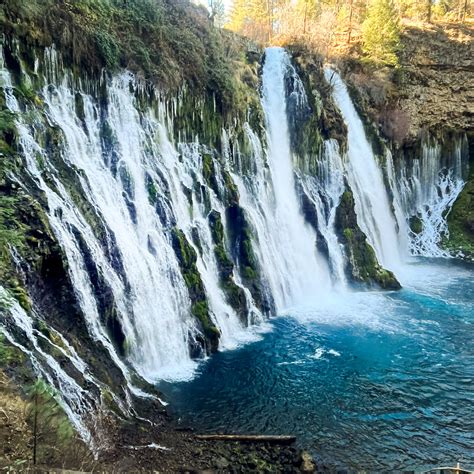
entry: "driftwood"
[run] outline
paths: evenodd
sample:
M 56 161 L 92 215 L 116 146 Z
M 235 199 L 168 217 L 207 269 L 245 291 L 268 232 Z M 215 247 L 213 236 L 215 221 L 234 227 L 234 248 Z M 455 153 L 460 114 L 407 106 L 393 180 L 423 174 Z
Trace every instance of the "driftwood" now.
M 210 434 L 208 435 L 195 435 L 196 439 L 214 441 L 225 441 L 248 442 L 257 442 L 277 444 L 291 444 L 295 442 L 296 438 L 295 436 L 279 435 L 237 435 L 215 434 Z

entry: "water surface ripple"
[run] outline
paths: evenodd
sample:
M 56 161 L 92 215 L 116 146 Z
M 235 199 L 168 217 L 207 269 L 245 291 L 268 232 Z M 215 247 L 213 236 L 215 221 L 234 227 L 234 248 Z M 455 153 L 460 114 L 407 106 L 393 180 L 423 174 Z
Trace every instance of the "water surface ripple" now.
M 387 293 L 368 292 L 340 295 L 310 306 L 291 309 L 284 316 L 272 320 L 273 328 L 258 341 L 234 351 L 220 352 L 201 365 L 200 375 L 190 382 L 161 385 L 183 422 L 203 431 L 287 434 L 297 434 L 301 444 L 323 462 L 354 469 L 377 471 L 413 469 L 460 462 L 466 467 L 474 467 L 473 389 L 474 385 L 474 291 L 473 268 L 429 262 L 413 266 L 405 277 L 405 287 L 401 292 Z

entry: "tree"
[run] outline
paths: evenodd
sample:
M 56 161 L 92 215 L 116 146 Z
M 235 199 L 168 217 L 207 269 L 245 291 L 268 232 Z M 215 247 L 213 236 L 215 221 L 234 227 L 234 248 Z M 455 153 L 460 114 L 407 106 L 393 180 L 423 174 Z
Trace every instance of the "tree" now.
M 372 0 L 369 8 L 367 17 L 362 26 L 362 31 L 363 51 L 367 58 L 375 63 L 394 66 L 398 65 L 398 61 L 397 52 L 400 46 L 400 29 L 397 15 L 392 0 Z
M 236 32 L 247 36 L 262 43 L 269 43 L 274 35 L 274 29 L 278 22 L 275 20 L 280 12 L 284 10 L 284 6 L 287 4 L 287 0 L 234 0 L 231 8 L 229 21 L 227 27 Z
M 318 10 L 318 0 L 297 0 L 294 14 L 299 17 L 303 19 L 303 36 L 307 33 L 310 22 L 317 16 Z
M 61 406 L 56 399 L 54 391 L 41 377 L 28 389 L 27 394 L 29 403 L 27 417 L 31 420 L 32 428 L 32 454 L 33 464 L 36 465 L 38 460 L 39 447 L 46 444 L 51 445 L 65 442 L 71 440 L 74 435 L 74 431 Z
M 431 23 L 432 15 L 432 0 L 426 0 L 426 18 L 428 23 Z
M 209 0 L 208 3 L 210 12 L 210 16 L 211 20 L 216 27 L 222 28 L 225 23 L 226 15 L 225 6 L 223 0 Z

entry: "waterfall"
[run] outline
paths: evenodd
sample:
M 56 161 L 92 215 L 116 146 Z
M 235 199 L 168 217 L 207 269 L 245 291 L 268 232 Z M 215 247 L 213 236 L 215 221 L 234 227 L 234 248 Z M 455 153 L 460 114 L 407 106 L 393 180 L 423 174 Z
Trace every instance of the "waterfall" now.
M 324 142 L 322 154 L 318 161 L 316 177 L 306 173 L 299 176 L 305 193 L 311 200 L 316 211 L 316 218 L 318 229 L 324 239 L 327 246 L 327 250 L 332 279 L 340 288 L 345 288 L 347 284 L 345 273 L 345 258 L 343 247 L 339 242 L 335 227 L 336 211 L 345 188 L 344 179 L 344 166 L 337 141 L 332 139 Z
M 430 143 L 423 142 L 421 148 L 421 155 L 411 160 L 404 159 L 401 166 L 395 167 L 390 156 L 388 163 L 391 177 L 390 186 L 402 210 L 405 222 L 400 224 L 404 230 L 410 251 L 414 255 L 429 257 L 445 257 L 449 255 L 447 251 L 441 248 L 442 239 L 448 235 L 447 216 L 451 208 L 465 184 L 464 177 L 468 159 L 468 153 L 464 152 L 465 138 L 459 138 L 454 140 L 454 150 L 450 153 L 445 153 L 438 142 Z M 418 219 L 420 228 L 416 232 L 410 228 L 409 223 L 411 219 Z
M 92 388 L 98 388 L 99 384 L 89 372 L 88 367 L 60 333 L 54 332 L 57 341 L 54 345 L 50 340 L 34 327 L 34 321 L 19 304 L 16 300 L 12 299 L 4 288 L 0 286 L 0 309 L 2 313 L 2 322 L 0 326 L 0 331 L 11 344 L 28 356 L 35 371 L 44 378 L 52 385 L 57 385 L 64 403 L 64 408 L 74 427 L 85 441 L 89 443 L 93 441 L 89 428 L 84 422 L 83 418 L 84 414 L 97 408 L 99 403 Z M 83 389 L 66 371 L 60 363 L 43 348 L 45 344 L 49 346 L 53 346 L 55 351 L 61 353 L 61 356 L 70 362 L 75 369 L 79 371 L 90 384 L 90 390 Z M 26 340 L 21 343 L 17 342 L 9 327 L 20 330 Z M 52 327 L 47 329 L 52 332 Z
M 248 176 L 233 175 L 240 191 L 241 203 L 249 216 L 255 230 L 258 243 L 255 250 L 270 287 L 278 312 L 327 291 L 330 280 L 326 262 L 318 254 L 316 247 L 316 234 L 305 221 L 301 211 L 296 191 L 289 135 L 286 105 L 285 75 L 290 65 L 289 55 L 282 48 L 268 48 L 265 54 L 262 100 L 266 120 L 268 149 L 265 153 L 257 137 L 248 129 L 249 140 L 253 149 L 253 165 L 256 171 Z
M 50 224 L 67 257 L 70 276 L 90 333 L 94 340 L 105 347 L 116 366 L 120 368 L 134 394 L 143 395 L 131 382 L 128 363 L 143 377 L 151 382 L 161 379 L 174 380 L 186 379 L 193 375 L 196 363 L 191 357 L 190 348 L 200 332 L 191 311 L 191 301 L 172 242 L 171 232 L 175 227 L 181 230 L 197 255 L 197 268 L 202 279 L 209 304 L 210 316 L 220 333 L 220 349 L 229 349 L 255 338 L 254 332 L 246 330 L 248 325 L 263 321 L 263 317 L 235 270 L 232 277 L 246 299 L 247 320 L 243 320 L 226 300 L 221 284 L 208 215 L 212 209 L 220 214 L 225 228 L 225 208 L 216 192 L 204 180 L 202 154 L 209 151 L 198 142 L 173 144 L 165 127 L 171 123 L 164 103 L 139 111 L 135 91 L 141 87 L 130 73 L 124 73 L 111 79 L 107 85 L 107 108 L 102 107 L 94 97 L 75 85 L 70 73 L 61 74 L 55 49 L 47 49 L 45 55 L 46 84 L 41 92 L 47 121 L 33 109 L 29 121 L 25 120 L 15 96 L 8 70 L 2 67 L 1 78 L 7 105 L 15 114 L 20 146 L 29 172 L 47 199 Z M 105 324 L 100 292 L 105 292 L 123 333 L 126 363 L 118 353 Z M 56 132 L 55 153 L 45 147 L 46 135 L 51 128 Z M 222 164 L 213 158 L 217 181 L 222 191 L 224 185 L 220 170 Z M 77 202 L 78 196 L 91 207 L 84 208 Z
M 137 388 L 136 373 L 153 384 L 158 380 L 185 380 L 193 376 L 197 367 L 195 347 L 203 353 L 203 324 L 193 313 L 193 286 L 203 287 L 206 309 L 220 336 L 218 349 L 231 349 L 256 337 L 252 325 L 264 323 L 264 316 L 252 296 L 255 292 L 239 268 L 238 253 L 229 230 L 227 193 L 236 188 L 233 206 L 240 207 L 251 236 L 244 244 L 251 245 L 262 281 L 256 283 L 279 315 L 294 306 L 322 305 L 325 296 L 332 300 L 332 290 L 347 290 L 345 253 L 335 229 L 336 212 L 347 183 L 353 192 L 358 222 L 382 265 L 398 272 L 406 250 L 416 255 L 445 256 L 439 245 L 447 230 L 446 215 L 463 186 L 464 161 L 461 143 L 454 151 L 454 160 L 443 158 L 440 146 L 424 144 L 422 156 L 400 167 L 387 151 L 383 164 L 375 157 L 357 112 L 339 75 L 328 68 L 324 73 L 333 86 L 333 96 L 348 126 L 348 152 L 344 157 L 336 140 L 323 140 L 315 171 L 294 163 L 289 132 L 288 77 L 294 88 L 289 94 L 298 106 L 307 106 L 307 96 L 287 53 L 281 48 L 267 48 L 263 69 L 261 102 L 265 116 L 265 137 L 261 137 L 246 123 L 242 125 L 245 144 L 236 139 L 232 129 L 222 130 L 222 150 L 213 150 L 198 136 L 185 142 L 180 140 L 186 130 L 172 132 L 174 119 L 183 99 L 182 95 L 167 103 L 156 90 L 151 93 L 129 72 L 82 83 L 62 68 L 55 49 L 47 49 L 42 63 L 36 60 L 35 73 L 45 75 L 39 104 L 25 103 L 16 92 L 1 54 L 0 81 L 7 108 L 14 114 L 19 148 L 29 177 L 46 201 L 45 211 L 51 228 L 67 259 L 67 270 L 91 340 L 107 353 L 124 378 L 122 398 L 112 393 L 115 403 L 126 415 L 132 412 L 130 394 L 148 396 Z M 1 317 L 0 328 L 9 341 L 29 356 L 36 371 L 60 390 L 68 416 L 86 441 L 92 437 L 85 417 L 100 406 L 104 383 L 97 379 L 67 335 L 60 334 L 35 307 L 28 313 L 0 287 L 0 300 L 8 299 L 8 308 Z M 56 347 L 82 377 L 82 385 L 44 349 L 45 337 L 34 325 L 43 321 L 59 343 Z M 185 237 L 198 275 L 190 282 L 173 242 L 177 232 Z M 229 259 L 225 283 L 211 219 L 217 215 L 223 225 L 219 253 Z M 415 234 L 407 225 L 414 215 L 422 221 L 422 232 Z M 226 286 L 230 281 L 242 307 L 234 308 Z M 303 214 L 302 199 L 311 206 L 314 220 Z
M 333 86 L 333 97 L 342 114 L 348 128 L 348 155 L 346 165 L 346 175 L 351 189 L 354 195 L 356 212 L 359 225 L 373 247 L 380 263 L 385 267 L 394 271 L 401 267 L 402 255 L 395 217 L 392 212 L 391 204 L 384 181 L 382 168 L 374 154 L 366 135 L 362 122 L 349 95 L 347 88 L 337 72 L 327 68 L 325 72 L 326 79 Z
M 174 149 L 166 134 L 164 127 L 157 123 L 153 127 L 160 132 L 160 140 L 162 148 L 167 149 L 168 156 L 174 159 L 165 160 L 168 179 L 171 191 L 173 208 L 179 225 L 194 248 L 198 256 L 197 266 L 208 295 L 213 320 L 221 332 L 220 345 L 221 349 L 231 349 L 236 347 L 240 342 L 252 340 L 252 334 L 243 330 L 248 326 L 243 324 L 236 312 L 227 302 L 223 291 L 220 286 L 218 265 L 214 252 L 214 245 L 208 218 L 209 207 L 218 212 L 222 219 L 225 219 L 225 209 L 214 190 L 208 186 L 202 172 L 203 166 L 201 153 L 203 149 L 198 142 L 190 144 L 181 144 L 180 149 L 181 160 L 178 159 L 178 151 Z M 250 293 L 246 292 L 248 312 L 255 317 L 256 321 L 247 320 L 248 324 L 263 320 L 263 316 L 255 306 Z M 214 161 L 215 179 L 223 186 L 219 163 Z M 183 185 L 192 192 L 191 203 L 192 213 L 189 212 L 189 202 L 182 190 Z M 193 241 L 193 229 L 198 236 L 199 248 Z M 202 198 L 203 189 L 206 196 Z M 206 205 L 206 198 L 210 201 Z M 198 182 L 199 188 L 195 187 Z

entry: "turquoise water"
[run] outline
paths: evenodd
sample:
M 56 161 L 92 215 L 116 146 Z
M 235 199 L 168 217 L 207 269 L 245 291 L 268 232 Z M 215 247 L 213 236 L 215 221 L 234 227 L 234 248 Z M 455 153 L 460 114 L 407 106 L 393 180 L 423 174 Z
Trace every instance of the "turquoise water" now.
M 198 376 L 192 381 L 161 386 L 184 425 L 190 425 L 200 431 L 250 433 L 296 434 L 301 444 L 323 463 L 341 467 L 374 471 L 412 469 L 459 462 L 465 467 L 474 468 L 474 268 L 446 262 L 424 262 L 408 268 L 403 291 L 387 293 L 371 292 L 333 295 L 309 306 L 289 309 L 286 314 L 274 319 L 258 341 L 232 351 L 220 352 L 201 365 Z

